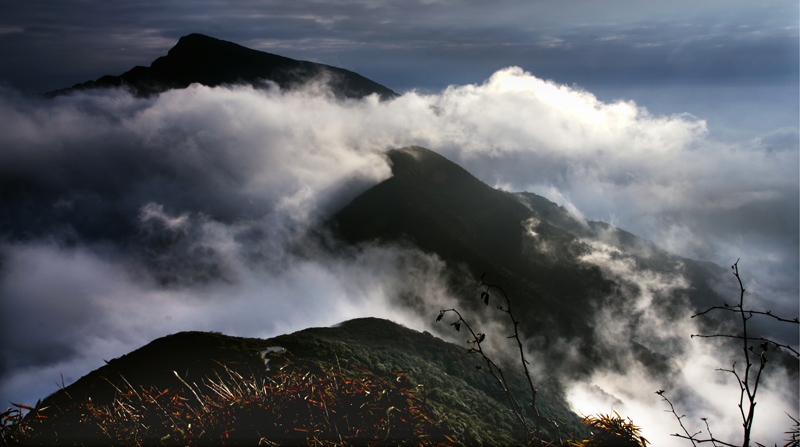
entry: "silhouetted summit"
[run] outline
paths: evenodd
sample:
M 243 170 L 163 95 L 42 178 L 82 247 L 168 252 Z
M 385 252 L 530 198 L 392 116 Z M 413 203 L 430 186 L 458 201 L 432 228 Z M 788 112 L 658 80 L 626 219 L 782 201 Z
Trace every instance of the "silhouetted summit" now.
M 159 57 L 149 67 L 137 66 L 119 76 L 104 76 L 95 81 L 84 82 L 67 89 L 51 92 L 52 95 L 64 94 L 76 90 L 127 86 L 142 96 L 160 93 L 167 90 L 185 88 L 194 83 L 212 86 L 235 84 L 258 84 L 266 80 L 275 82 L 283 89 L 292 89 L 312 81 L 320 80 L 327 83 L 338 97 L 358 98 L 377 93 L 382 100 L 398 96 L 395 92 L 356 73 L 336 67 L 288 58 L 247 48 L 239 45 L 200 34 L 191 34 L 181 38 L 166 56 Z
M 581 265 L 576 258 L 589 249 L 574 236 L 542 220 L 536 228 L 559 255 L 545 259 L 532 247 L 534 243 L 527 234 L 525 222 L 537 215 L 514 194 L 494 189 L 445 157 L 422 147 L 410 147 L 389 151 L 388 157 L 392 167 L 393 176 L 362 194 L 333 216 L 330 223 L 337 235 L 352 244 L 373 240 L 390 242 L 406 240 L 426 252 L 435 253 L 451 265 L 464 265 L 475 280 L 484 272 L 489 272 L 489 281 L 503 284 L 506 291 L 517 297 L 517 308 L 526 322 L 544 326 L 549 323 L 536 319 L 546 314 L 548 321 L 555 313 L 561 329 L 551 328 L 553 333 L 588 333 L 586 307 L 587 298 L 605 291 L 610 284 L 601 278 L 597 269 Z M 460 281 L 453 279 L 453 286 Z

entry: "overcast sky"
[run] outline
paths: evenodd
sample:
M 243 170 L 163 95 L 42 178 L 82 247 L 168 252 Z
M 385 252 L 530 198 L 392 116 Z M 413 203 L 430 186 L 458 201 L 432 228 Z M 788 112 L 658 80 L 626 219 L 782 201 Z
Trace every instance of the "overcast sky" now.
M 441 286 L 441 261 L 413 250 L 373 247 L 357 256 L 296 258 L 285 250 L 296 233 L 391 173 L 380 155 L 389 148 L 418 144 L 443 154 L 495 188 L 538 193 L 589 219 L 608 221 L 682 255 L 730 266 L 739 256 L 749 289 L 758 303 L 796 316 L 798 304 L 798 169 L 798 5 L 796 0 L 779 1 L 469 1 L 192 1 L 0 1 L 0 198 L 5 208 L 0 237 L 0 310 L 3 316 L 0 399 L 30 403 L 54 390 L 53 382 L 63 373 L 68 382 L 159 336 L 180 330 L 216 330 L 235 335 L 268 336 L 360 316 L 386 316 L 418 329 L 428 328 L 426 319 L 399 311 L 390 303 L 398 290 L 433 296 L 431 307 L 453 303 Z M 339 102 L 305 93 L 195 87 L 143 100 L 118 91 L 41 100 L 23 93 L 50 91 L 153 62 L 186 34 L 198 32 L 267 52 L 348 68 L 404 95 L 391 102 Z M 609 261 L 603 246 L 588 260 L 647 289 L 676 288 L 676 278 L 655 278 Z M 591 390 L 580 389 L 571 394 L 589 402 Z M 605 375 L 598 379 L 612 395 L 613 381 Z M 685 337 L 682 331 L 653 337 Z
M 665 2 L 641 2 L 626 0 L 514 1 L 438 0 L 390 2 L 360 0 L 332 2 L 279 0 L 263 2 L 245 1 L 64 1 L 52 0 L 26 1 L 4 0 L 0 28 L 0 52 L 5 58 L 0 76 L 14 87 L 46 91 L 108 74 L 118 74 L 137 64 L 146 65 L 173 45 L 179 37 L 194 31 L 294 58 L 323 62 L 351 69 L 400 91 L 412 88 L 439 89 L 447 85 L 480 82 L 496 70 L 509 65 L 519 66 L 541 77 L 585 86 L 746 83 L 768 84 L 797 83 L 797 3 L 787 0 L 761 2 L 711 0 L 700 3 L 684 0 Z
M 109 74 L 121 74 L 135 65 L 147 65 L 174 45 L 180 36 L 197 32 L 288 57 L 330 64 L 353 70 L 399 92 L 416 89 L 435 93 L 450 84 L 480 83 L 500 68 L 516 65 L 542 78 L 586 88 L 603 100 L 633 99 L 657 113 L 687 112 L 710 119 L 711 133 L 739 138 L 797 124 L 798 34 L 798 4 L 791 0 L 750 1 L 734 0 L 643 2 L 628 0 L 513 1 L 439 0 L 388 2 L 361 0 L 335 2 L 313 1 L 141 1 L 3 0 L 0 21 L 0 83 L 25 91 L 48 91 Z

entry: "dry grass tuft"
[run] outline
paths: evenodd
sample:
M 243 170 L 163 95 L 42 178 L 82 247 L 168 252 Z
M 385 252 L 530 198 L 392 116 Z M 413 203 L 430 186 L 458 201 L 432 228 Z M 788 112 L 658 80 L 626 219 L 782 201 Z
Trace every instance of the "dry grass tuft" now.
M 287 367 L 270 377 L 246 378 L 228 368 L 198 386 L 186 383 L 173 389 L 135 388 L 126 382 L 111 405 L 96 405 L 90 399 L 63 409 L 33 409 L 23 421 L 19 409 L 3 415 L 3 444 L 50 445 L 104 444 L 125 445 L 303 445 L 316 446 L 339 445 L 407 445 L 424 446 L 460 444 L 449 429 L 431 417 L 424 396 L 410 386 L 404 371 L 397 371 L 386 377 L 380 377 L 357 365 L 347 370 L 321 370 L 316 374 Z
M 175 372 L 179 386 L 166 389 L 140 386 L 136 388 L 122 378 L 123 387 L 115 387 L 117 394 L 110 405 L 95 404 L 91 399 L 62 408 L 16 405 L 2 414 L 0 446 L 20 445 L 228 445 L 377 446 L 381 445 L 456 446 L 468 442 L 452 427 L 432 416 L 432 408 L 427 404 L 424 388 L 412 387 L 405 371 L 396 371 L 382 377 L 360 366 L 354 366 L 347 369 L 297 368 L 289 363 L 272 376 L 246 378 L 221 364 L 223 374 L 215 374 L 198 385 L 188 383 Z M 648 443 L 633 423 L 615 413 L 611 415 L 586 416 L 582 421 L 592 431 L 592 438 L 581 441 L 563 441 L 544 443 L 533 439 L 529 444 L 568 447 L 594 447 L 603 446 L 646 447 Z M 23 409 L 30 412 L 23 418 Z

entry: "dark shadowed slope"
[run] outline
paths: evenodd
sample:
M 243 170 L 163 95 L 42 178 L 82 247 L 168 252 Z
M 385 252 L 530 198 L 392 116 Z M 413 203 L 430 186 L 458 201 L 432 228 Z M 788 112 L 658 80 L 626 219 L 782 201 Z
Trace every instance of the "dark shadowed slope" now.
M 382 99 L 389 99 L 398 96 L 395 92 L 356 73 L 336 67 L 304 61 L 300 61 L 243 47 L 239 45 L 200 34 L 191 34 L 181 38 L 168 54 L 155 60 L 149 67 L 138 66 L 119 76 L 103 76 L 97 80 L 78 84 L 70 88 L 50 93 L 54 95 L 95 88 L 129 87 L 140 95 L 156 94 L 171 89 L 185 88 L 194 83 L 212 86 L 239 84 L 259 84 L 266 80 L 275 82 L 283 89 L 290 89 L 315 80 L 327 82 L 337 96 L 355 98 L 376 94 Z
M 524 224 L 534 214 L 515 195 L 493 189 L 440 155 L 419 146 L 389 151 L 394 176 L 365 192 L 332 218 L 331 224 L 337 234 L 351 244 L 374 240 L 389 242 L 407 241 L 425 251 L 438 254 L 453 268 L 464 266 L 469 275 L 459 276 L 455 272 L 451 282 L 454 289 L 465 296 L 464 305 L 476 310 L 484 305 L 478 300 L 477 281 L 483 272 L 487 272 L 486 280 L 502 286 L 512 297 L 525 333 L 542 335 L 547 345 L 568 334 L 590 334 L 589 298 L 606 294 L 612 285 L 603 279 L 598 269 L 577 263 L 577 257 L 589 249 L 576 237 L 543 221 L 538 231 L 553 244 L 558 261 L 533 255 L 528 252 Z
M 717 278 L 728 278 L 728 271 L 713 263 L 680 257 L 663 250 L 654 243 L 622 229 L 601 221 L 584 220 L 573 215 L 564 208 L 541 196 L 531 193 L 516 193 L 522 202 L 528 205 L 535 214 L 537 219 L 545 221 L 583 240 L 601 241 L 618 249 L 622 252 L 635 258 L 638 269 L 644 268 L 659 272 L 678 271 L 686 277 L 692 286 L 685 291 L 692 304 L 699 308 L 706 308 L 719 303 L 719 294 L 711 288 L 711 283 Z
M 561 354 L 555 346 L 563 339 L 578 340 L 583 360 L 580 366 L 587 367 L 594 361 L 603 361 L 603 354 L 593 341 L 592 314 L 596 305 L 613 298 L 622 286 L 618 281 L 604 276 L 598 267 L 582 261 L 582 257 L 594 250 L 587 241 L 604 238 L 624 251 L 643 266 L 658 271 L 673 272 L 681 268 L 694 270 L 688 276 L 695 282 L 687 293 L 700 300 L 715 296 L 708 285 L 712 272 L 696 269 L 701 264 L 674 256 L 635 236 L 606 224 L 578 219 L 548 200 L 533 194 L 514 194 L 493 189 L 440 155 L 421 147 L 411 147 L 388 152 L 394 176 L 367 191 L 335 215 L 330 222 L 335 234 L 351 244 L 372 241 L 409 243 L 444 259 L 451 268 L 451 285 L 463 298 L 462 305 L 474 311 L 483 307 L 476 289 L 478 278 L 486 271 L 486 281 L 502 286 L 512 298 L 523 332 L 536 337 L 538 347 L 552 350 L 548 353 L 551 359 L 558 359 Z M 683 301 L 673 297 L 675 307 Z M 495 300 L 491 307 L 504 303 Z M 669 297 L 663 306 L 671 306 Z

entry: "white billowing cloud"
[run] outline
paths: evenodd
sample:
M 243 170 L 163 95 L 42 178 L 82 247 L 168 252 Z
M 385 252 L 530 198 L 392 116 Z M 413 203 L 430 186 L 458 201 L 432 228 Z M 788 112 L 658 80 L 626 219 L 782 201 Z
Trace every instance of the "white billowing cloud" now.
M 168 92 L 153 100 L 134 99 L 116 90 L 104 95 L 87 93 L 32 106 L 9 100 L 1 104 L 5 122 L 0 125 L 4 134 L 0 142 L 5 150 L 0 157 L 9 176 L 13 168 L 46 183 L 56 182 L 65 196 L 87 179 L 78 178 L 82 174 L 93 176 L 96 181 L 125 189 L 120 193 L 140 203 L 160 199 L 168 206 L 191 204 L 193 209 L 236 217 L 250 203 L 249 215 L 265 214 L 279 203 L 291 208 L 297 217 L 308 211 L 306 201 L 324 203 L 336 199 L 329 197 L 351 183 L 362 189 L 388 177 L 390 172 L 380 154 L 385 148 L 348 131 L 339 114 L 349 107 L 326 99 L 309 95 L 284 95 L 245 88 L 213 89 L 196 85 L 188 89 Z M 367 112 L 362 106 L 354 108 L 355 114 Z
M 468 152 L 482 153 L 491 150 L 495 153 L 525 150 L 571 157 L 592 155 L 598 151 L 612 151 L 609 155 L 619 160 L 644 155 L 668 154 L 678 152 L 706 132 L 705 123 L 686 117 L 653 117 L 632 102 L 601 103 L 591 93 L 537 78 L 515 66 L 497 72 L 480 86 L 451 87 L 443 93 L 438 104 L 448 124 L 455 124 L 474 129 L 462 143 Z
M 796 149 L 767 150 L 765 141 L 729 145 L 709 140 L 704 121 L 687 115 L 655 116 L 630 101 L 602 103 L 589 92 L 539 79 L 517 68 L 506 68 L 479 85 L 453 86 L 434 96 L 411 92 L 391 101 L 333 99 L 316 85 L 305 91 L 256 90 L 250 87 L 210 88 L 196 85 L 148 99 L 135 98 L 122 91 L 89 92 L 48 100 L 27 99 L 2 91 L 0 108 L 0 192 L 7 214 L 0 247 L 0 306 L 4 320 L 0 397 L 28 403 L 52 390 L 58 371 L 73 379 L 161 335 L 181 330 L 216 330 L 233 335 L 270 336 L 312 326 L 325 326 L 359 316 L 387 317 L 416 329 L 428 328 L 439 309 L 453 306 L 440 276 L 442 261 L 407 248 L 367 247 L 334 256 L 311 247 L 302 257 L 291 251 L 306 230 L 391 173 L 382 153 L 391 148 L 420 144 L 447 156 L 489 184 L 541 193 L 585 218 L 607 220 L 685 254 L 701 253 L 710 260 L 727 263 L 733 252 L 757 249 L 758 273 L 769 272 L 769 279 L 759 283 L 766 301 L 786 303 L 796 312 L 798 158 Z M 617 324 L 612 309 L 601 310 L 609 335 L 634 339 L 651 349 L 670 346 L 686 354 L 675 362 L 709 354 L 683 338 L 691 327 L 658 320 L 657 297 L 685 286 L 679 276 L 647 276 L 604 249 L 589 260 L 647 292 L 630 295 L 635 312 L 627 316 L 651 323 L 627 328 Z M 636 401 L 615 388 L 627 378 L 648 396 L 662 386 L 633 369 L 622 378 L 600 370 L 594 381 L 636 411 L 658 407 L 659 401 Z M 687 383 L 717 383 L 713 377 L 689 375 L 675 384 L 678 394 L 699 395 Z M 418 312 L 395 305 L 398 297 L 420 296 Z M 694 363 L 699 372 L 723 365 L 705 360 Z M 486 333 L 500 332 L 491 321 L 475 323 Z M 789 132 L 784 129 L 771 138 L 785 147 Z M 141 244 L 118 243 L 119 233 Z M 608 411 L 608 404 L 588 411 Z
M 622 227 L 660 242 L 663 228 L 679 223 L 705 238 L 714 232 L 708 228 L 708 220 L 736 221 L 733 229 L 727 223 L 716 230 L 724 240 L 733 232 L 759 232 L 760 222 L 731 217 L 755 203 L 784 202 L 798 195 L 798 155 L 796 150 L 771 151 L 760 142 L 743 142 L 738 145 L 724 144 L 707 139 L 707 123 L 690 115 L 655 116 L 630 101 L 603 103 L 589 92 L 536 78 L 518 68 L 507 68 L 496 73 L 482 85 L 452 86 L 439 95 L 423 96 L 407 94 L 389 106 L 392 110 L 409 109 L 414 111 L 407 141 L 428 146 L 453 159 L 488 183 L 500 185 L 504 188 L 537 192 L 562 203 L 572 205 L 589 219 L 604 220 L 615 218 Z M 697 247 L 689 239 L 682 254 L 698 256 L 709 253 Z M 795 220 L 793 209 L 788 207 L 779 219 Z M 791 135 L 787 129 L 778 129 L 776 134 Z M 714 241 L 719 249 L 723 241 Z
M 482 85 L 451 86 L 439 95 L 406 94 L 394 101 L 381 103 L 373 97 L 360 101 L 333 101 L 323 95 L 254 90 L 242 87 L 233 89 L 198 87 L 164 93 L 157 100 L 136 100 L 118 92 L 106 95 L 77 95 L 34 110 L 20 111 L 4 102 L 3 147 L 18 147 L 27 154 L 62 154 L 65 147 L 103 147 L 108 140 L 163 159 L 170 177 L 205 175 L 203 182 L 222 188 L 233 184 L 243 199 L 265 201 L 264 196 L 298 206 L 305 196 L 325 203 L 319 195 L 358 172 L 373 184 L 389 174 L 377 155 L 388 148 L 420 144 L 448 156 L 490 184 L 569 198 L 570 203 L 588 218 L 608 220 L 613 215 L 623 227 L 657 239 L 665 219 L 685 219 L 684 227 L 703 231 L 689 214 L 729 213 L 753 203 L 785 200 L 797 191 L 797 151 L 767 151 L 762 144 L 723 145 L 706 139 L 706 122 L 687 115 L 654 116 L 632 102 L 602 103 L 589 92 L 536 78 L 516 67 L 498 71 Z M 92 149 L 79 149 L 86 157 L 93 155 Z M 756 224 L 740 223 L 748 231 Z
M 236 182 L 245 197 L 260 197 L 268 196 L 283 207 L 302 214 L 307 201 L 325 202 L 341 183 L 352 181 L 354 176 L 361 176 L 372 184 L 389 176 L 388 166 L 378 155 L 385 147 L 373 141 L 361 132 L 353 132 L 352 120 L 358 122 L 361 114 L 368 113 L 364 105 L 339 104 L 325 97 L 306 94 L 282 95 L 276 92 L 265 92 L 243 87 L 235 89 L 212 89 L 196 85 L 186 90 L 171 91 L 161 95 L 158 102 L 124 125 L 152 148 L 174 147 L 165 156 L 174 157 L 171 164 L 177 166 L 188 164 L 184 169 L 200 168 L 204 174 L 222 177 L 205 181 Z

